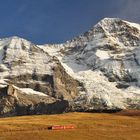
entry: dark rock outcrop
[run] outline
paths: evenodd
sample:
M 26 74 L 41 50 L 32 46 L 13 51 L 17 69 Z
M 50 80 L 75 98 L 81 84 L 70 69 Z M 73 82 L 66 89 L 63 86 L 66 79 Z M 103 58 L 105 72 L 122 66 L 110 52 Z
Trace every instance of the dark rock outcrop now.
M 57 114 L 67 112 L 69 109 L 69 105 L 68 101 L 64 100 L 61 100 L 57 99 L 47 96 L 29 95 L 23 93 L 22 94 L 20 90 L 16 88 L 12 85 L 7 85 L 9 86 L 0 89 L 0 116 L 3 117 L 7 116 L 24 115 L 42 114 Z

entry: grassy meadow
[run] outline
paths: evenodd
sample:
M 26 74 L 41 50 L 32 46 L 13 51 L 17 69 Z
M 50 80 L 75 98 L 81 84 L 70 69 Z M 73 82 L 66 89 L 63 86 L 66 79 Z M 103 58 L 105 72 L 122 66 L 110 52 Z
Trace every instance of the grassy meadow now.
M 130 111 L 129 113 L 121 112 L 123 113 L 111 114 L 89 113 L 69 113 L 57 115 L 48 115 L 26 116 L 16 117 L 4 118 L 0 118 L 0 140 L 140 140 L 140 117 L 139 113 L 132 115 Z M 75 125 L 75 129 L 69 130 L 48 130 L 48 126 L 53 125 L 63 125 L 66 124 L 73 124 Z

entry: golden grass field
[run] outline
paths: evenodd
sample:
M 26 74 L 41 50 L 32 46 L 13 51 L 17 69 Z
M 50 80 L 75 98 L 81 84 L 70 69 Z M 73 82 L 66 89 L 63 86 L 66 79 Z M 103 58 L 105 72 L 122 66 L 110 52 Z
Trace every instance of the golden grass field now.
M 0 140 L 140 140 L 140 115 L 136 114 L 137 115 L 132 115 L 128 113 L 107 114 L 93 113 L 66 113 L 68 114 L 54 115 L 50 115 L 28 116 L 16 117 L 4 118 L 0 118 Z M 76 128 L 72 130 L 48 130 L 48 126 L 51 125 L 63 125 L 66 124 L 72 124 L 76 125 Z

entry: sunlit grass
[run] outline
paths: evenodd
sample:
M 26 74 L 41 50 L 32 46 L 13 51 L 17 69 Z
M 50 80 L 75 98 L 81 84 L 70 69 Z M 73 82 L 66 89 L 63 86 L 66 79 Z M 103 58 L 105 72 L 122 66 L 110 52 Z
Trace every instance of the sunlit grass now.
M 140 138 L 140 116 L 135 116 L 131 117 L 112 114 L 82 113 L 70 113 L 66 114 L 58 115 L 26 116 L 21 117 L 1 118 L 0 121 L 0 140 L 139 140 Z M 48 126 L 51 125 L 63 125 L 65 124 L 73 124 L 77 127 L 76 128 L 72 130 L 48 130 Z

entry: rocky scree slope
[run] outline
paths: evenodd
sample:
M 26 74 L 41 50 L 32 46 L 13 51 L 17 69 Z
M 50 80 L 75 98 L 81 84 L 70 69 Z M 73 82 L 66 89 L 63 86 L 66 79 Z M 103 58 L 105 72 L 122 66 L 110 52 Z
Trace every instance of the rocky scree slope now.
M 35 114 L 44 114 L 61 113 L 69 111 L 115 111 L 123 109 L 140 109 L 140 59 L 139 55 L 140 49 L 140 25 L 117 19 L 109 18 L 105 18 L 98 23 L 86 33 L 62 44 L 46 45 L 36 45 L 26 40 L 17 37 L 13 37 L 0 40 L 0 108 L 0 115 L 5 116 Z

